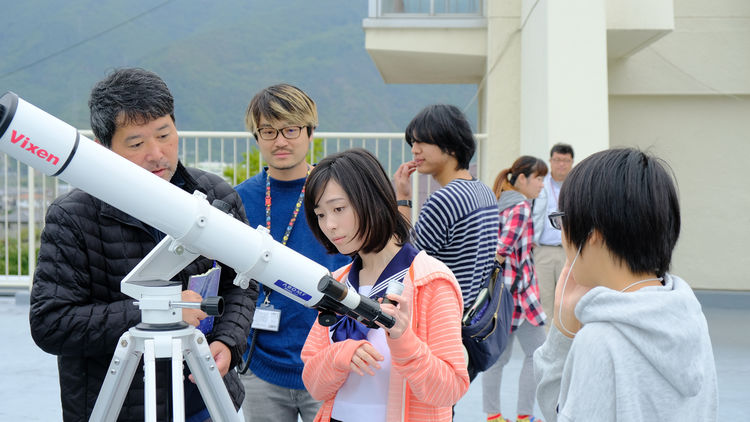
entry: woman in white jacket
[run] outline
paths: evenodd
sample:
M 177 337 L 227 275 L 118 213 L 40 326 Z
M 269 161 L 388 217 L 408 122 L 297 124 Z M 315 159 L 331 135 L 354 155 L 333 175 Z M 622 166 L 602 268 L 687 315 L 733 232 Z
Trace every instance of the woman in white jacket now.
M 667 272 L 680 229 L 680 213 L 676 189 L 667 165 L 661 160 L 635 149 L 612 149 L 593 154 L 575 167 L 568 176 L 559 196 L 559 212 L 549 215 L 553 227 L 560 229 L 568 261 L 557 285 L 552 325 L 547 341 L 536 352 L 534 358 L 538 402 L 547 421 L 716 421 L 718 396 L 715 365 L 706 321 L 696 297 L 686 282 Z

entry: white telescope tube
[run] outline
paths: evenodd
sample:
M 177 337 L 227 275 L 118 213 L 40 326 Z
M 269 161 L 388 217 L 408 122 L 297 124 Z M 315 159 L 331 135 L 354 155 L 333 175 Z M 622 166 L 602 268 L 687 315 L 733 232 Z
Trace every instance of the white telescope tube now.
M 255 230 L 209 204 L 205 199 L 188 193 L 78 133 L 75 128 L 21 99 L 15 93 L 9 92 L 0 97 L 0 150 L 22 162 L 50 176 L 56 176 L 130 215 L 171 236 L 190 252 L 223 262 L 235 269 L 239 276 L 235 283 L 242 285 L 249 277 L 308 307 L 319 308 L 343 314 L 351 314 L 392 327 L 395 321 L 391 316 L 381 313 L 378 302 L 348 290 L 338 297 L 322 292 L 335 287 L 326 268 L 276 241 L 261 227 Z
M 222 262 L 232 267 L 239 273 L 250 272 L 253 279 L 309 307 L 314 307 L 324 295 L 317 290 L 318 280 L 329 274 L 326 268 L 266 236 L 212 206 L 204 199 L 195 197 L 91 140 L 78 134 L 76 129 L 30 104 L 12 93 L 5 93 L 0 100 L 0 150 L 22 162 L 50 176 L 56 176 L 171 236 L 186 246 L 190 251 Z

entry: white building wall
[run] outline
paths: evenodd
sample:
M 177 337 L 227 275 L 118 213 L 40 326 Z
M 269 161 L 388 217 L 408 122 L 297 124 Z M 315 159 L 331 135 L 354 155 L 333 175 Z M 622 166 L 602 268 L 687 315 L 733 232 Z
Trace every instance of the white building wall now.
M 612 146 L 631 145 L 650 150 L 666 159 L 674 170 L 679 185 L 682 217 L 682 230 L 673 261 L 673 272 L 683 277 L 695 288 L 739 290 L 750 290 L 750 272 L 745 268 L 750 261 L 747 245 L 750 233 L 750 185 L 746 180 L 750 171 L 747 163 L 750 158 L 750 2 L 745 0 L 675 0 L 675 31 L 626 59 L 609 63 L 609 121 Z
M 479 84 L 479 131 L 487 133 L 481 156 L 481 179 L 490 185 L 499 171 L 507 167 L 522 153 L 547 158 L 551 144 L 562 141 L 574 145 L 577 161 L 594 152 L 612 146 L 630 145 L 648 149 L 665 158 L 674 169 L 680 190 L 683 219 L 683 231 L 675 253 L 673 270 L 697 288 L 750 290 L 750 273 L 746 269 L 747 241 L 750 237 L 750 185 L 745 181 L 748 171 L 745 162 L 750 160 L 750 0 L 611 0 L 603 1 L 589 0 L 486 0 L 486 73 Z M 668 15 L 674 7 L 674 31 Z
M 750 158 L 750 95 L 738 99 L 714 96 L 612 96 L 610 102 L 611 146 L 635 146 L 652 152 L 665 159 L 674 171 L 678 185 L 682 217 L 682 230 L 673 258 L 672 272 L 684 278 L 693 288 L 750 290 L 750 251 L 747 246 L 750 235 L 750 184 L 746 181 L 750 173 L 747 163 Z
M 609 82 L 610 95 L 729 95 L 750 93 L 750 0 L 719 0 L 710 2 L 691 0 L 675 0 L 675 31 L 626 59 L 610 61 Z

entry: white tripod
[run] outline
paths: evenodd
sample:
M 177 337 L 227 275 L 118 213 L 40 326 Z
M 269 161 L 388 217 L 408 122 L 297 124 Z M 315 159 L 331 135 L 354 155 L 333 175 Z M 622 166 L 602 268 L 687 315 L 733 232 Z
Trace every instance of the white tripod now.
M 206 338 L 201 331 L 183 322 L 181 308 L 202 308 L 209 314 L 221 314 L 223 305 L 222 301 L 198 303 L 181 302 L 181 284 L 150 279 L 156 272 L 171 277 L 198 255 L 189 252 L 167 235 L 126 277 L 121 284 L 122 292 L 137 299 L 142 315 L 142 323 L 130 329 L 120 337 L 103 384 L 90 418 L 91 422 L 116 421 L 142 355 L 144 360 L 144 388 L 145 422 L 156 422 L 156 358 L 171 358 L 173 418 L 174 422 L 184 422 L 183 359 L 187 363 L 213 421 L 218 422 L 236 422 L 240 419 L 210 351 Z

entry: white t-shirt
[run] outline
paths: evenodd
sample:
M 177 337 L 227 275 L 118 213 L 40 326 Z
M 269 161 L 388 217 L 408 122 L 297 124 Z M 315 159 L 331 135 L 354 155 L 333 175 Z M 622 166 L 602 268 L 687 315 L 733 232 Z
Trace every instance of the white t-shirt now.
M 385 331 L 381 329 L 370 329 L 366 338 L 383 356 L 384 360 L 379 362 L 381 369 L 373 369 L 375 376 L 366 373 L 362 376 L 353 371 L 338 391 L 334 400 L 332 412 L 332 418 L 347 422 L 353 421 L 362 422 L 385 422 L 391 363 L 390 351 L 387 344 Z M 370 293 L 372 286 L 360 286 L 359 293 L 366 296 Z

